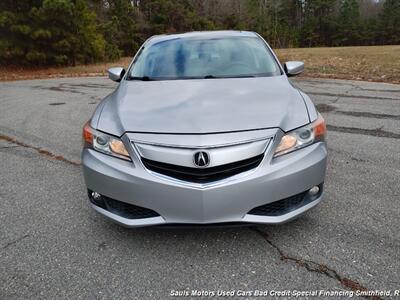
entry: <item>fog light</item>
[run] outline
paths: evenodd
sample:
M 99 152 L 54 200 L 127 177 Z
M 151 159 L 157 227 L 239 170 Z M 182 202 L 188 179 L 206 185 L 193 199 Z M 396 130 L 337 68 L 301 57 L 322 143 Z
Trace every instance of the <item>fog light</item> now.
M 91 195 L 93 199 L 97 201 L 101 199 L 102 197 L 99 193 L 95 192 L 92 192 L 92 195 Z
M 316 186 L 312 187 L 309 191 L 309 194 L 312 196 L 314 196 L 318 194 L 320 190 L 318 186 Z

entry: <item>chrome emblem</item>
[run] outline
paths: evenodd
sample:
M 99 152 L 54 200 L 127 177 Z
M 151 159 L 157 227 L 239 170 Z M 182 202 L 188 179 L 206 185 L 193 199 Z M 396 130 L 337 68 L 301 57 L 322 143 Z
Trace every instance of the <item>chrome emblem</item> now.
M 201 152 L 196 152 L 194 155 L 194 164 L 198 167 L 206 167 L 209 165 L 210 161 L 209 155 L 207 152 L 199 151 Z

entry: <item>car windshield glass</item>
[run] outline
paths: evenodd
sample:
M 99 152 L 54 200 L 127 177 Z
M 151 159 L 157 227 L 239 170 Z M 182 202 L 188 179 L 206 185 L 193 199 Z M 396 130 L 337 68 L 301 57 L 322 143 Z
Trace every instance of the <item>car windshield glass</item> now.
M 183 79 L 206 78 L 224 78 L 247 77 L 270 76 L 280 75 L 281 71 L 275 59 L 263 41 L 257 37 L 228 37 L 224 38 L 201 39 L 197 38 L 174 39 L 159 42 L 144 48 L 136 58 L 131 69 L 128 79 L 147 80 L 160 80 Z

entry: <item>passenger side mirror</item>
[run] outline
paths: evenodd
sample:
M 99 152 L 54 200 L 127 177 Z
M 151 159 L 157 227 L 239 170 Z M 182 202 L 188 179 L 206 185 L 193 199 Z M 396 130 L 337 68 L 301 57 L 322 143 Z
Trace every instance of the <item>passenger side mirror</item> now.
M 286 73 L 288 77 L 295 76 L 301 74 L 304 70 L 304 62 L 298 61 L 289 61 L 284 64 L 284 68 Z
M 114 80 L 112 81 L 120 82 L 123 77 L 125 73 L 125 69 L 121 67 L 114 67 L 107 70 L 109 79 Z

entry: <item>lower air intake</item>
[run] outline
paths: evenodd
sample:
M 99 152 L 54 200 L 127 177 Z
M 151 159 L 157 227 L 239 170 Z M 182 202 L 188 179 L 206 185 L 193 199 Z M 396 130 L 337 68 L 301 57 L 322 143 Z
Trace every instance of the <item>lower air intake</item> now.
M 107 197 L 103 195 L 95 199 L 92 195 L 91 191 L 88 192 L 90 201 L 94 204 L 112 213 L 128 219 L 139 219 L 156 217 L 160 216 L 158 213 L 150 209 L 130 204 L 123 202 Z
M 310 195 L 308 190 L 290 197 L 280 200 L 256 207 L 249 211 L 248 214 L 254 215 L 267 216 L 280 216 L 288 213 L 308 204 L 321 196 L 323 188 L 323 183 L 318 186 L 319 190 L 318 194 Z

